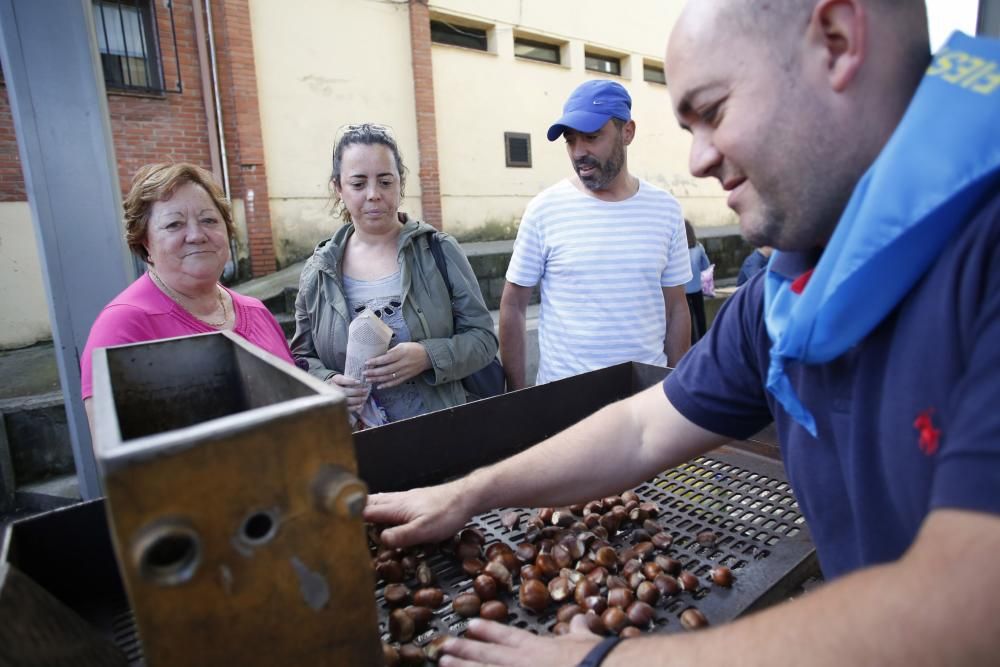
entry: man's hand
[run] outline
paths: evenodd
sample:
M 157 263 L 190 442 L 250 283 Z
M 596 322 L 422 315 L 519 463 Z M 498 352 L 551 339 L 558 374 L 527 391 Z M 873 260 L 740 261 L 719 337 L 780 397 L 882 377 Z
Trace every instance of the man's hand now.
M 363 516 L 366 521 L 378 524 L 390 524 L 394 526 L 383 531 L 380 538 L 385 546 L 395 548 L 418 544 L 442 541 L 455 535 L 468 521 L 476 510 L 468 504 L 469 494 L 464 492 L 462 480 L 446 484 L 401 492 L 376 494 L 369 497 Z
M 572 667 L 578 664 L 602 638 L 588 631 L 583 615 L 578 615 L 572 620 L 570 633 L 557 637 L 540 637 L 527 631 L 480 619 L 473 619 L 470 623 L 465 638 L 451 638 L 442 646 L 445 654 L 438 663 L 444 667 L 468 667 L 486 665 L 534 667 L 541 665 L 548 667 Z

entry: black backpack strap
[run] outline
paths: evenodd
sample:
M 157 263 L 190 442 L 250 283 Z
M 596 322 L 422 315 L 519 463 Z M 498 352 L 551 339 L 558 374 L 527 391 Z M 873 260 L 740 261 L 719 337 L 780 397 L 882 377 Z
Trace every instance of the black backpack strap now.
M 449 297 L 453 299 L 453 288 L 450 279 L 446 261 L 441 244 L 435 233 L 428 234 L 428 245 L 438 269 L 444 281 L 449 293 Z

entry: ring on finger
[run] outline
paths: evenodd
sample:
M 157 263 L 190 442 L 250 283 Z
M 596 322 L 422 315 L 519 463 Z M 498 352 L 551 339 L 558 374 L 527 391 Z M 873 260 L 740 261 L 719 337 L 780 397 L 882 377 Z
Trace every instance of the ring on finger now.
M 397 373 L 395 372 L 392 373 L 392 378 L 395 379 L 397 378 Z

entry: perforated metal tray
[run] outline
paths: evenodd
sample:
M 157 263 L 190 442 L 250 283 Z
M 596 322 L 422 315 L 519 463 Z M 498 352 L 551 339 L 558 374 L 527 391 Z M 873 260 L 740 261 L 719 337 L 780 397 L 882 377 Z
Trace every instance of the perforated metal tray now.
M 661 510 L 655 520 L 675 537 L 668 553 L 703 582 L 699 590 L 661 599 L 654 607 L 656 613 L 650 631 L 669 633 L 681 630 L 679 613 L 692 606 L 701 610 L 712 624 L 719 624 L 782 599 L 818 572 L 814 550 L 806 526 L 779 463 L 753 454 L 725 448 L 663 473 L 635 489 L 641 500 L 654 502 Z M 449 601 L 472 588 L 472 582 L 454 558 L 440 554 L 434 546 L 426 550 L 427 559 Z M 543 635 L 551 631 L 559 605 L 553 604 L 539 615 L 517 605 L 517 583 L 511 593 L 502 596 L 511 612 L 507 623 Z M 471 523 L 484 533 L 487 544 L 498 540 L 514 547 L 525 539 L 522 529 L 510 531 L 501 525 L 501 516 L 512 508 L 504 508 L 475 517 Z M 413 641 L 421 646 L 440 633 L 459 635 L 467 628 L 468 620 L 456 615 L 449 602 L 436 611 L 431 627 Z M 732 568 L 735 578 L 733 588 L 725 589 L 708 583 L 707 572 L 718 563 Z M 388 609 L 383 598 L 384 584 L 376 589 L 380 613 L 380 629 L 384 641 L 390 641 L 387 626 Z M 694 536 L 709 529 L 718 535 L 714 547 L 699 546 Z M 610 541 L 617 547 L 625 546 L 628 530 L 623 530 Z M 415 580 L 406 583 L 416 589 Z

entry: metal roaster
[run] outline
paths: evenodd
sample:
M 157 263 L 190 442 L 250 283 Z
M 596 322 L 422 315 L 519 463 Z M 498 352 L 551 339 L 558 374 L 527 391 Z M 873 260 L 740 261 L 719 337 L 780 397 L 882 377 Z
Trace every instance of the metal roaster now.
M 343 406 L 324 385 L 224 333 L 138 345 L 108 351 L 105 368 L 108 399 L 96 414 L 103 444 L 98 452 L 105 474 L 110 531 L 102 500 L 83 503 L 15 523 L 7 535 L 0 565 L 16 572 L 75 619 L 85 619 L 96 638 L 120 647 L 129 665 L 217 664 L 234 659 L 244 664 L 379 664 L 373 648 L 388 635 L 381 586 L 375 588 L 364 531 L 344 496 L 321 491 L 349 479 L 356 455 L 358 475 L 373 493 L 433 484 L 521 451 L 605 406 L 663 380 L 667 369 L 628 363 L 354 434 L 352 453 Z M 700 578 L 716 562 L 733 567 L 737 582 L 730 590 L 683 594 L 656 608 L 655 631 L 679 631 L 678 613 L 695 604 L 714 625 L 783 599 L 818 570 L 811 541 L 775 455 L 773 436 L 766 433 L 755 441 L 724 449 L 658 476 L 635 490 L 662 509 L 657 520 L 674 534 L 674 556 Z M 450 599 L 471 586 L 456 562 L 431 554 L 428 560 Z M 447 605 L 437 610 L 430 629 L 414 640 L 424 645 L 434 634 L 462 632 L 466 624 Z M 473 519 L 488 539 L 517 544 L 523 536 L 500 526 L 500 510 Z M 510 623 L 545 633 L 552 625 L 554 610 L 538 615 L 512 606 Z M 712 547 L 699 546 L 692 536 L 708 528 L 719 536 Z M 313 574 L 327 580 L 328 598 L 318 594 Z M 0 617 L 7 613 L 7 588 L 0 588 Z M 115 568 L 109 533 L 113 534 L 121 568 Z

